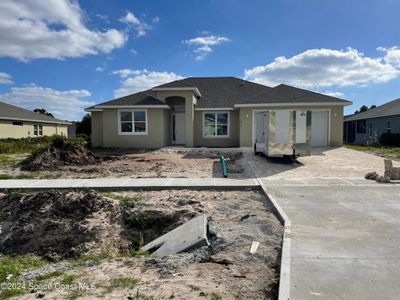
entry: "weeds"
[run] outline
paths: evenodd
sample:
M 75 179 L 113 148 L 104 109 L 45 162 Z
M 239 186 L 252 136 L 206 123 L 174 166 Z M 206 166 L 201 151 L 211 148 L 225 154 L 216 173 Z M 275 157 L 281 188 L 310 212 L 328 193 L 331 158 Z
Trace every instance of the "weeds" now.
M 352 145 L 346 144 L 348 145 L 344 145 L 345 147 L 353 150 L 366 152 L 379 156 L 389 159 L 398 160 L 400 160 L 400 147 L 381 146 L 361 145 Z
M 128 205 L 129 203 L 141 200 L 143 198 L 139 195 L 137 195 L 125 196 L 117 193 L 109 192 L 99 192 L 99 194 L 105 197 L 120 201 L 122 205 Z

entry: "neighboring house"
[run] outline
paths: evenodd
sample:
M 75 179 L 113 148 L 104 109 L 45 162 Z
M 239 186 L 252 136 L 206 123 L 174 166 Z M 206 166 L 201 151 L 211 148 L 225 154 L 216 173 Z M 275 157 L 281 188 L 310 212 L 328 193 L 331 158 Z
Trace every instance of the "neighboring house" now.
M 312 146 L 337 146 L 342 144 L 343 120 L 343 106 L 352 104 L 351 102 L 305 90 L 283 85 L 272 88 L 237 78 L 231 77 L 208 77 L 202 78 L 192 77 L 161 85 L 151 89 L 92 106 L 86 109 L 92 116 L 92 146 L 101 147 L 158 148 L 176 144 L 191 147 L 252 147 L 255 141 L 254 122 L 254 112 L 262 110 L 272 110 L 289 109 L 312 110 Z
M 56 135 L 68 136 L 67 127 L 71 123 L 60 120 L 41 114 L 37 113 L 12 105 L 0 101 L 0 138 L 15 138 L 34 137 Z
M 344 143 L 365 144 L 377 144 L 382 133 L 400 133 L 400 98 L 364 112 L 347 116 L 344 119 Z

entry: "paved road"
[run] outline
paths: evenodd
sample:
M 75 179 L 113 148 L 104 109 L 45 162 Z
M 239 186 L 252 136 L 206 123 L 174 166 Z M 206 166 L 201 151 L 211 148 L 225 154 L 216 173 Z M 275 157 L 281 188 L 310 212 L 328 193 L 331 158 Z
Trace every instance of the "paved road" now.
M 291 220 L 292 226 L 290 235 L 291 241 L 290 262 L 290 292 L 292 300 L 319 299 L 399 299 L 400 295 L 400 185 L 367 185 L 363 186 L 343 185 L 320 186 L 316 185 L 284 185 L 280 186 L 276 184 L 267 188 Z

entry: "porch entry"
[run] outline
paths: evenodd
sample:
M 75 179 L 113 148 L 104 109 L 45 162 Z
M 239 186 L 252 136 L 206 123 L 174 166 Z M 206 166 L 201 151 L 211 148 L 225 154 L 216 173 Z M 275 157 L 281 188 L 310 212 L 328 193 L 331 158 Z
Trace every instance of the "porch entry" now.
M 183 112 L 174 112 L 176 113 L 172 113 L 172 143 L 175 144 L 185 144 L 185 113 Z

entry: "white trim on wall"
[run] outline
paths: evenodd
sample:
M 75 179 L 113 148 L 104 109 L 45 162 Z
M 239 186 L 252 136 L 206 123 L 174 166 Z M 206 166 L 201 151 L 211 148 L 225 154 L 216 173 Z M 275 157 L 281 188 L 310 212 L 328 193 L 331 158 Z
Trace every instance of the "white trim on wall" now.
M 148 135 L 148 114 L 147 109 L 118 109 L 117 111 L 117 115 L 118 125 L 117 123 L 118 129 L 118 135 Z M 133 113 L 137 111 L 141 112 L 145 112 L 145 124 L 146 128 L 145 132 L 135 132 L 134 129 L 134 123 L 135 123 L 134 119 L 134 115 Z M 122 132 L 121 129 L 121 118 L 120 113 L 122 112 L 131 112 L 132 114 L 132 132 Z
M 196 111 L 233 111 L 234 109 L 235 108 L 224 107 L 222 108 L 195 108 Z
M 202 137 L 207 139 L 209 138 L 213 139 L 218 138 L 230 138 L 230 119 L 231 121 L 230 115 L 230 111 L 219 111 L 212 110 L 208 111 L 203 111 L 202 116 Z M 207 114 L 208 113 L 215 113 L 213 114 L 222 113 L 227 113 L 228 118 L 227 127 L 227 135 L 219 135 L 209 136 L 205 135 L 204 127 L 205 123 L 205 114 Z M 217 123 L 217 119 L 215 122 Z

